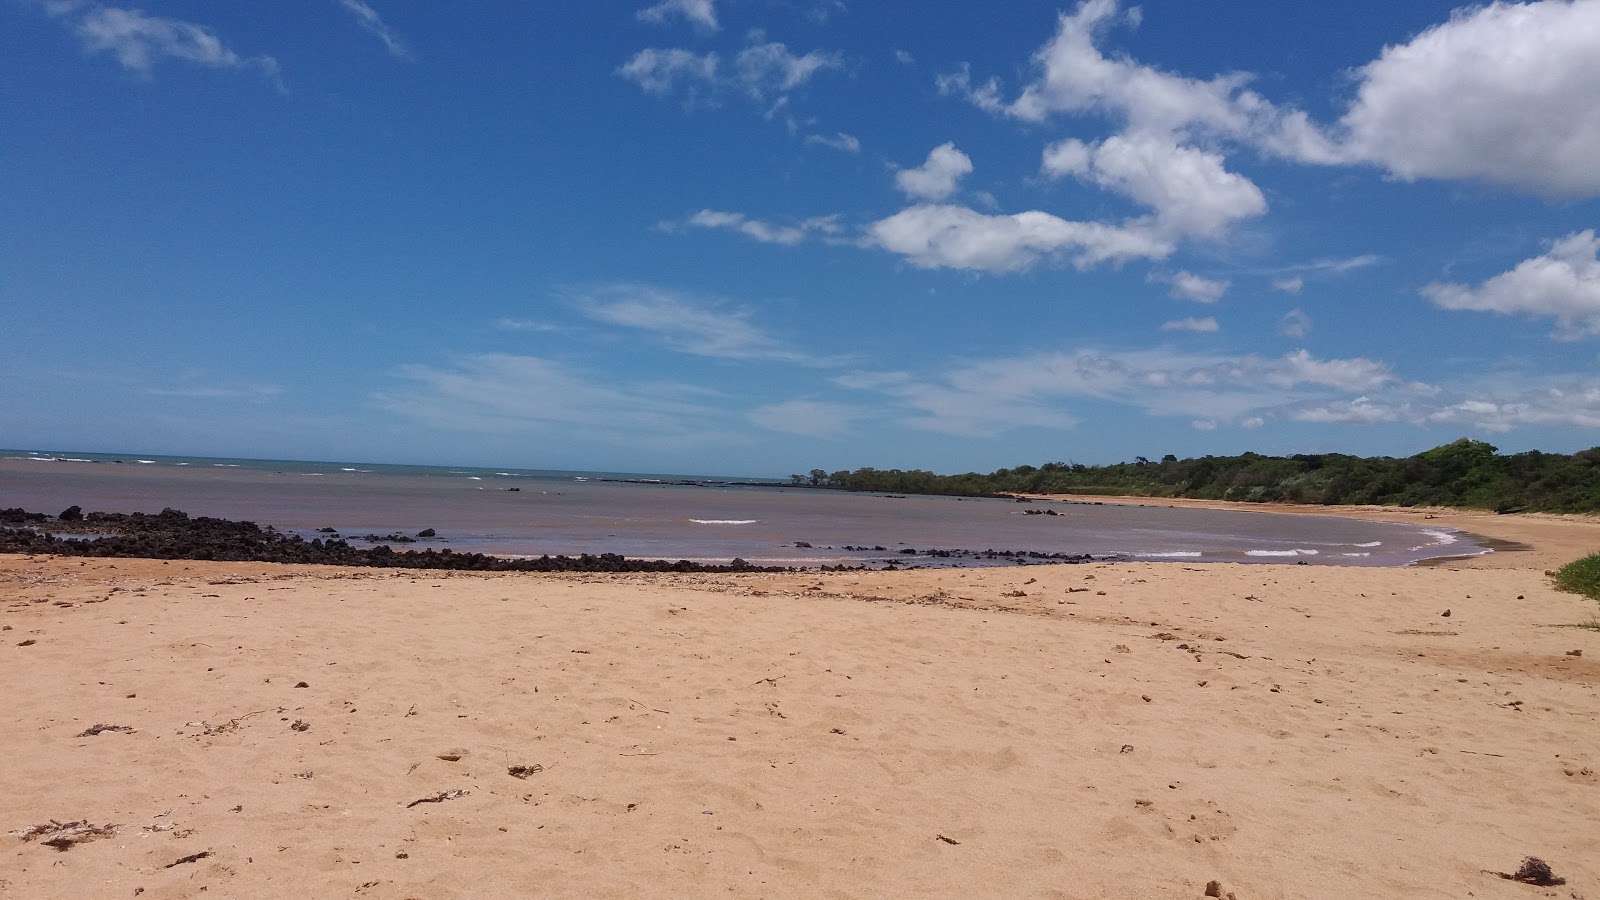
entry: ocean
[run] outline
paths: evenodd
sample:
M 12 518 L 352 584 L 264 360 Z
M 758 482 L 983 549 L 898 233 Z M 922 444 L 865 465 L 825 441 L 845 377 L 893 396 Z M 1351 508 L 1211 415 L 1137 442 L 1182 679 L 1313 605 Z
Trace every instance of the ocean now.
M 487 468 L 14 451 L 0 450 L 0 506 L 54 514 L 76 504 L 86 512 L 157 512 L 170 507 L 195 515 L 247 520 L 313 539 L 331 529 L 360 547 L 365 535 L 436 533 L 405 546 L 516 556 L 615 553 L 629 557 L 723 563 L 739 557 L 754 565 L 809 567 L 836 564 L 909 567 L 991 564 L 1013 561 L 929 556 L 928 550 L 1008 551 L 1092 556 L 1110 560 L 1162 560 L 1192 562 L 1305 562 L 1311 564 L 1399 566 L 1430 558 L 1488 552 L 1450 529 L 1340 517 L 1067 501 L 1031 501 L 857 493 L 762 483 L 755 479 Z

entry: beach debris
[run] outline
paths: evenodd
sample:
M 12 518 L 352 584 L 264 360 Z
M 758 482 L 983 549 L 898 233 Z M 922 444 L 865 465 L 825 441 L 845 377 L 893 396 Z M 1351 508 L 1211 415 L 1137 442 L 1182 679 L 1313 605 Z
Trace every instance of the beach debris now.
M 1123 754 L 1127 754 L 1133 752 L 1135 748 L 1130 744 L 1122 744 L 1119 753 Z
M 114 835 L 117 825 L 92 825 L 86 820 L 63 822 L 52 819 L 46 823 L 11 832 L 25 842 L 37 841 L 60 852 L 64 852 L 79 844 Z
M 460 748 L 452 748 L 443 752 L 436 754 L 436 758 L 445 761 L 455 762 L 459 761 L 467 754 L 467 750 Z
M 835 727 L 830 729 L 830 733 L 835 734 L 841 735 L 845 735 L 846 733 L 843 729 Z
M 1582 649 L 1573 649 L 1575 650 L 1566 651 L 1566 655 L 1572 657 L 1581 657 L 1583 653 Z
M 309 684 L 305 681 L 301 681 L 296 683 L 293 687 L 298 689 L 309 688 Z
M 309 723 L 299 719 L 297 719 L 289 726 L 293 731 L 300 732 L 307 731 L 311 727 Z
M 135 729 L 129 726 L 121 725 L 96 724 L 75 736 L 79 737 L 86 737 L 98 735 L 107 732 L 135 733 Z
M 405 806 L 409 809 L 423 803 L 439 803 L 448 800 L 456 799 L 470 794 L 470 791 L 463 789 L 452 789 L 439 792 L 437 794 L 415 800 Z
M 203 721 L 187 723 L 186 727 L 191 726 L 201 727 L 204 735 L 213 735 L 231 732 L 237 730 L 241 722 L 251 717 L 269 712 L 283 713 L 286 708 L 280 707 L 273 710 L 259 710 L 250 712 L 217 725 L 211 725 Z
M 1440 613 L 1441 617 L 1447 618 L 1451 617 L 1452 613 L 1451 609 L 1447 609 Z
M 1536 886 L 1547 887 L 1566 884 L 1566 879 L 1556 876 L 1549 865 L 1539 858 L 1530 856 L 1525 858 L 1515 873 L 1493 872 L 1489 873 L 1504 879 Z
M 958 845 L 961 843 L 942 834 L 936 834 L 937 841 L 938 840 L 951 845 Z
M 520 779 L 525 779 L 534 774 L 544 771 L 545 767 L 540 764 L 532 764 L 528 765 L 516 765 L 508 767 L 507 774 Z
M 17 644 L 18 647 L 25 647 L 34 645 L 38 642 L 34 639 L 29 639 L 22 641 Z
M 171 863 L 167 864 L 163 867 L 169 869 L 180 865 L 193 863 L 206 858 L 212 857 L 215 854 L 210 850 L 205 850 L 179 858 Z

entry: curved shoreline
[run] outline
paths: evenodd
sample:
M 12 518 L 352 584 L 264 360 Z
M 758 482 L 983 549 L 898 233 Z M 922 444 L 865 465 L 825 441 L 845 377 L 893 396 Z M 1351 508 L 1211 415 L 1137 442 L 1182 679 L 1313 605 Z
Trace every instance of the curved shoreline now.
M 1535 513 L 1497 514 L 1492 512 L 1439 507 L 1331 506 L 1278 503 L 1248 503 L 1232 501 L 1105 495 L 1062 495 L 1018 494 L 1032 500 L 1206 509 L 1286 515 L 1341 517 L 1373 521 L 1413 524 L 1424 522 L 1453 530 L 1495 552 L 1437 557 L 1423 565 L 1461 565 L 1479 568 L 1554 568 L 1588 554 L 1600 551 L 1600 516 Z

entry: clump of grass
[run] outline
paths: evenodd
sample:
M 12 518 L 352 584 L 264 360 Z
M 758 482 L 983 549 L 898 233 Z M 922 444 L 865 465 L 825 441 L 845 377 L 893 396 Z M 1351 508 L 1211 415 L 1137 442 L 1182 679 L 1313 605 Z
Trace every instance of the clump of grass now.
M 1552 578 L 1555 587 L 1560 590 L 1578 594 L 1600 602 L 1600 552 L 1569 563 L 1554 572 Z

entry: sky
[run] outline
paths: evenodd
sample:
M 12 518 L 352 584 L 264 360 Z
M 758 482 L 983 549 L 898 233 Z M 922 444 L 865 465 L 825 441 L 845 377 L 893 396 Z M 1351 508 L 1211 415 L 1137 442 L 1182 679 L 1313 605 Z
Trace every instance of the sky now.
M 1512 451 L 1574 452 L 1600 442 L 1600 0 L 1462 5 L 1431 0 L 1009 3 L 879 0 L 693 0 L 446 4 L 411 0 L 0 0 L 0 445 L 10 448 L 763 476 L 867 466 L 959 472 L 1056 461 L 1096 464 L 1164 455 L 1340 453 L 1403 456 L 1467 435 Z

